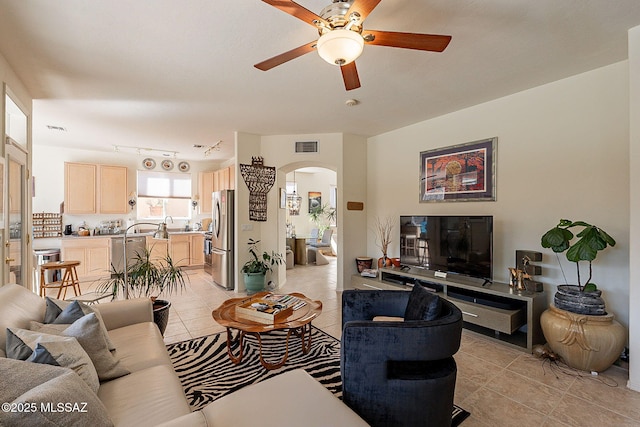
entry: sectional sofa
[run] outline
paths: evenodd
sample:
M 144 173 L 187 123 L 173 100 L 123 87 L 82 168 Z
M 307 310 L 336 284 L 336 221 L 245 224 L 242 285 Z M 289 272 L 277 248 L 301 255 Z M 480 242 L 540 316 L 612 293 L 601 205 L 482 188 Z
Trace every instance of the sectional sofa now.
M 36 425 L 194 426 L 279 426 L 318 425 L 367 426 L 362 419 L 304 371 L 298 370 L 288 372 L 220 398 L 200 411 L 191 412 L 179 380 L 173 369 L 161 335 L 152 320 L 152 308 L 149 299 L 127 300 L 82 307 L 82 317 L 69 325 L 62 319 L 60 327 L 51 321 L 60 320 L 74 308 L 67 303 L 55 302 L 66 307 L 58 307 L 57 319 L 52 319 L 51 300 L 46 301 L 21 286 L 11 284 L 0 287 L 0 405 L 0 425 Z M 79 362 L 72 357 L 78 345 L 87 351 L 80 351 Z M 22 353 L 29 361 L 8 358 Z M 286 404 L 286 416 L 282 415 Z M 88 363 L 85 354 L 92 360 Z

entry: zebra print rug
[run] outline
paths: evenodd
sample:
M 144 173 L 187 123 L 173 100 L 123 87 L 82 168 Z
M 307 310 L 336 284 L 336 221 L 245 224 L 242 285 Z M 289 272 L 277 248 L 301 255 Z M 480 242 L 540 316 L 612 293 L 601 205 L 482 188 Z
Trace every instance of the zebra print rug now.
M 175 371 L 180 379 L 192 411 L 198 410 L 217 399 L 248 385 L 256 383 L 293 369 L 302 368 L 339 398 L 343 395 L 340 374 L 340 341 L 312 326 L 312 344 L 310 352 L 306 355 L 302 353 L 300 339 L 294 336 L 290 339 L 287 363 L 282 367 L 271 371 L 264 368 L 259 362 L 259 354 L 257 340 L 249 335 L 245 336 L 243 361 L 237 365 L 232 363 L 227 353 L 226 344 L 226 332 L 167 345 L 167 349 Z M 283 353 L 283 343 L 287 332 L 276 331 L 262 335 L 263 355 L 267 361 L 281 360 Z M 458 426 L 470 413 L 454 405 L 452 416 L 452 427 Z M 234 347 L 234 355 L 239 350 Z
M 214 400 L 248 385 L 256 383 L 293 369 L 303 368 L 311 375 L 337 396 L 341 398 L 342 392 L 340 373 L 340 341 L 312 326 L 312 344 L 310 352 L 306 355 L 302 353 L 300 338 L 292 336 L 289 343 L 289 354 L 286 364 L 281 368 L 269 371 L 260 364 L 257 340 L 252 336 L 246 335 L 244 339 L 244 353 L 242 362 L 236 365 L 231 362 L 226 350 L 226 332 L 168 345 L 167 348 L 175 370 L 180 379 L 192 410 L 198 410 Z M 269 361 L 280 360 L 284 353 L 283 343 L 287 332 L 275 331 L 268 334 L 262 334 L 263 354 L 264 358 Z M 239 350 L 234 347 L 234 355 Z

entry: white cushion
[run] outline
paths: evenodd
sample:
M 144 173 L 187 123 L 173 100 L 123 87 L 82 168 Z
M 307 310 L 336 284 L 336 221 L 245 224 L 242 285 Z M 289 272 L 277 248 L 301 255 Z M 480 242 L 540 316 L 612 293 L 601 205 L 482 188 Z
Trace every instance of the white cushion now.
M 210 426 L 259 427 L 320 427 L 335 426 L 364 427 L 369 425 L 327 389 L 302 369 L 296 369 L 256 384 L 251 385 L 218 399 L 201 410 Z
M 98 392 L 98 396 L 107 409 L 110 417 L 117 426 L 155 426 L 165 421 L 180 417 L 191 412 L 181 384 L 171 366 L 162 365 L 153 367 L 139 371 L 113 381 L 102 383 Z

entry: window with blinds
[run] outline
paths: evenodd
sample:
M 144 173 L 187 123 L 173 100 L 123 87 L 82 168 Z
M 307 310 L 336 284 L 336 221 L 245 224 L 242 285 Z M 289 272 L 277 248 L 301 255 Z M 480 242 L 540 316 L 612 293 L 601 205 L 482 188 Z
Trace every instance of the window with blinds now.
M 138 171 L 137 176 L 137 189 L 138 195 L 136 207 L 137 207 L 137 219 L 164 219 L 167 215 L 175 219 L 191 219 L 191 201 L 192 185 L 191 174 L 185 173 L 156 172 L 152 171 Z

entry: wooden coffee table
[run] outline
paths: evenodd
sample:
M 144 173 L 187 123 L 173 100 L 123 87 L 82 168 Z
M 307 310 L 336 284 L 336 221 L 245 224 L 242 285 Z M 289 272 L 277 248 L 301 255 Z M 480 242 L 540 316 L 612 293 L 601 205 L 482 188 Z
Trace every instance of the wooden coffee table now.
M 212 312 L 213 319 L 227 329 L 227 352 L 232 362 L 238 365 L 243 359 L 243 340 L 246 333 L 255 336 L 259 344 L 260 362 L 265 368 L 270 370 L 279 368 L 285 364 L 288 357 L 290 335 L 295 335 L 301 338 L 302 351 L 306 355 L 310 350 L 312 342 L 311 329 L 311 321 L 320 315 L 322 308 L 322 301 L 314 301 L 299 293 L 290 294 L 306 302 L 306 305 L 276 323 L 270 324 L 261 323 L 236 315 L 235 307 L 250 298 L 258 298 L 268 294 L 270 292 L 261 292 L 248 297 L 236 298 L 227 300 Z M 283 358 L 279 362 L 272 363 L 264 359 L 263 355 L 261 335 L 276 330 L 287 330 L 285 341 L 285 350 Z M 233 354 L 232 345 L 238 343 L 239 351 L 237 356 Z M 233 330 L 238 331 L 234 337 Z

